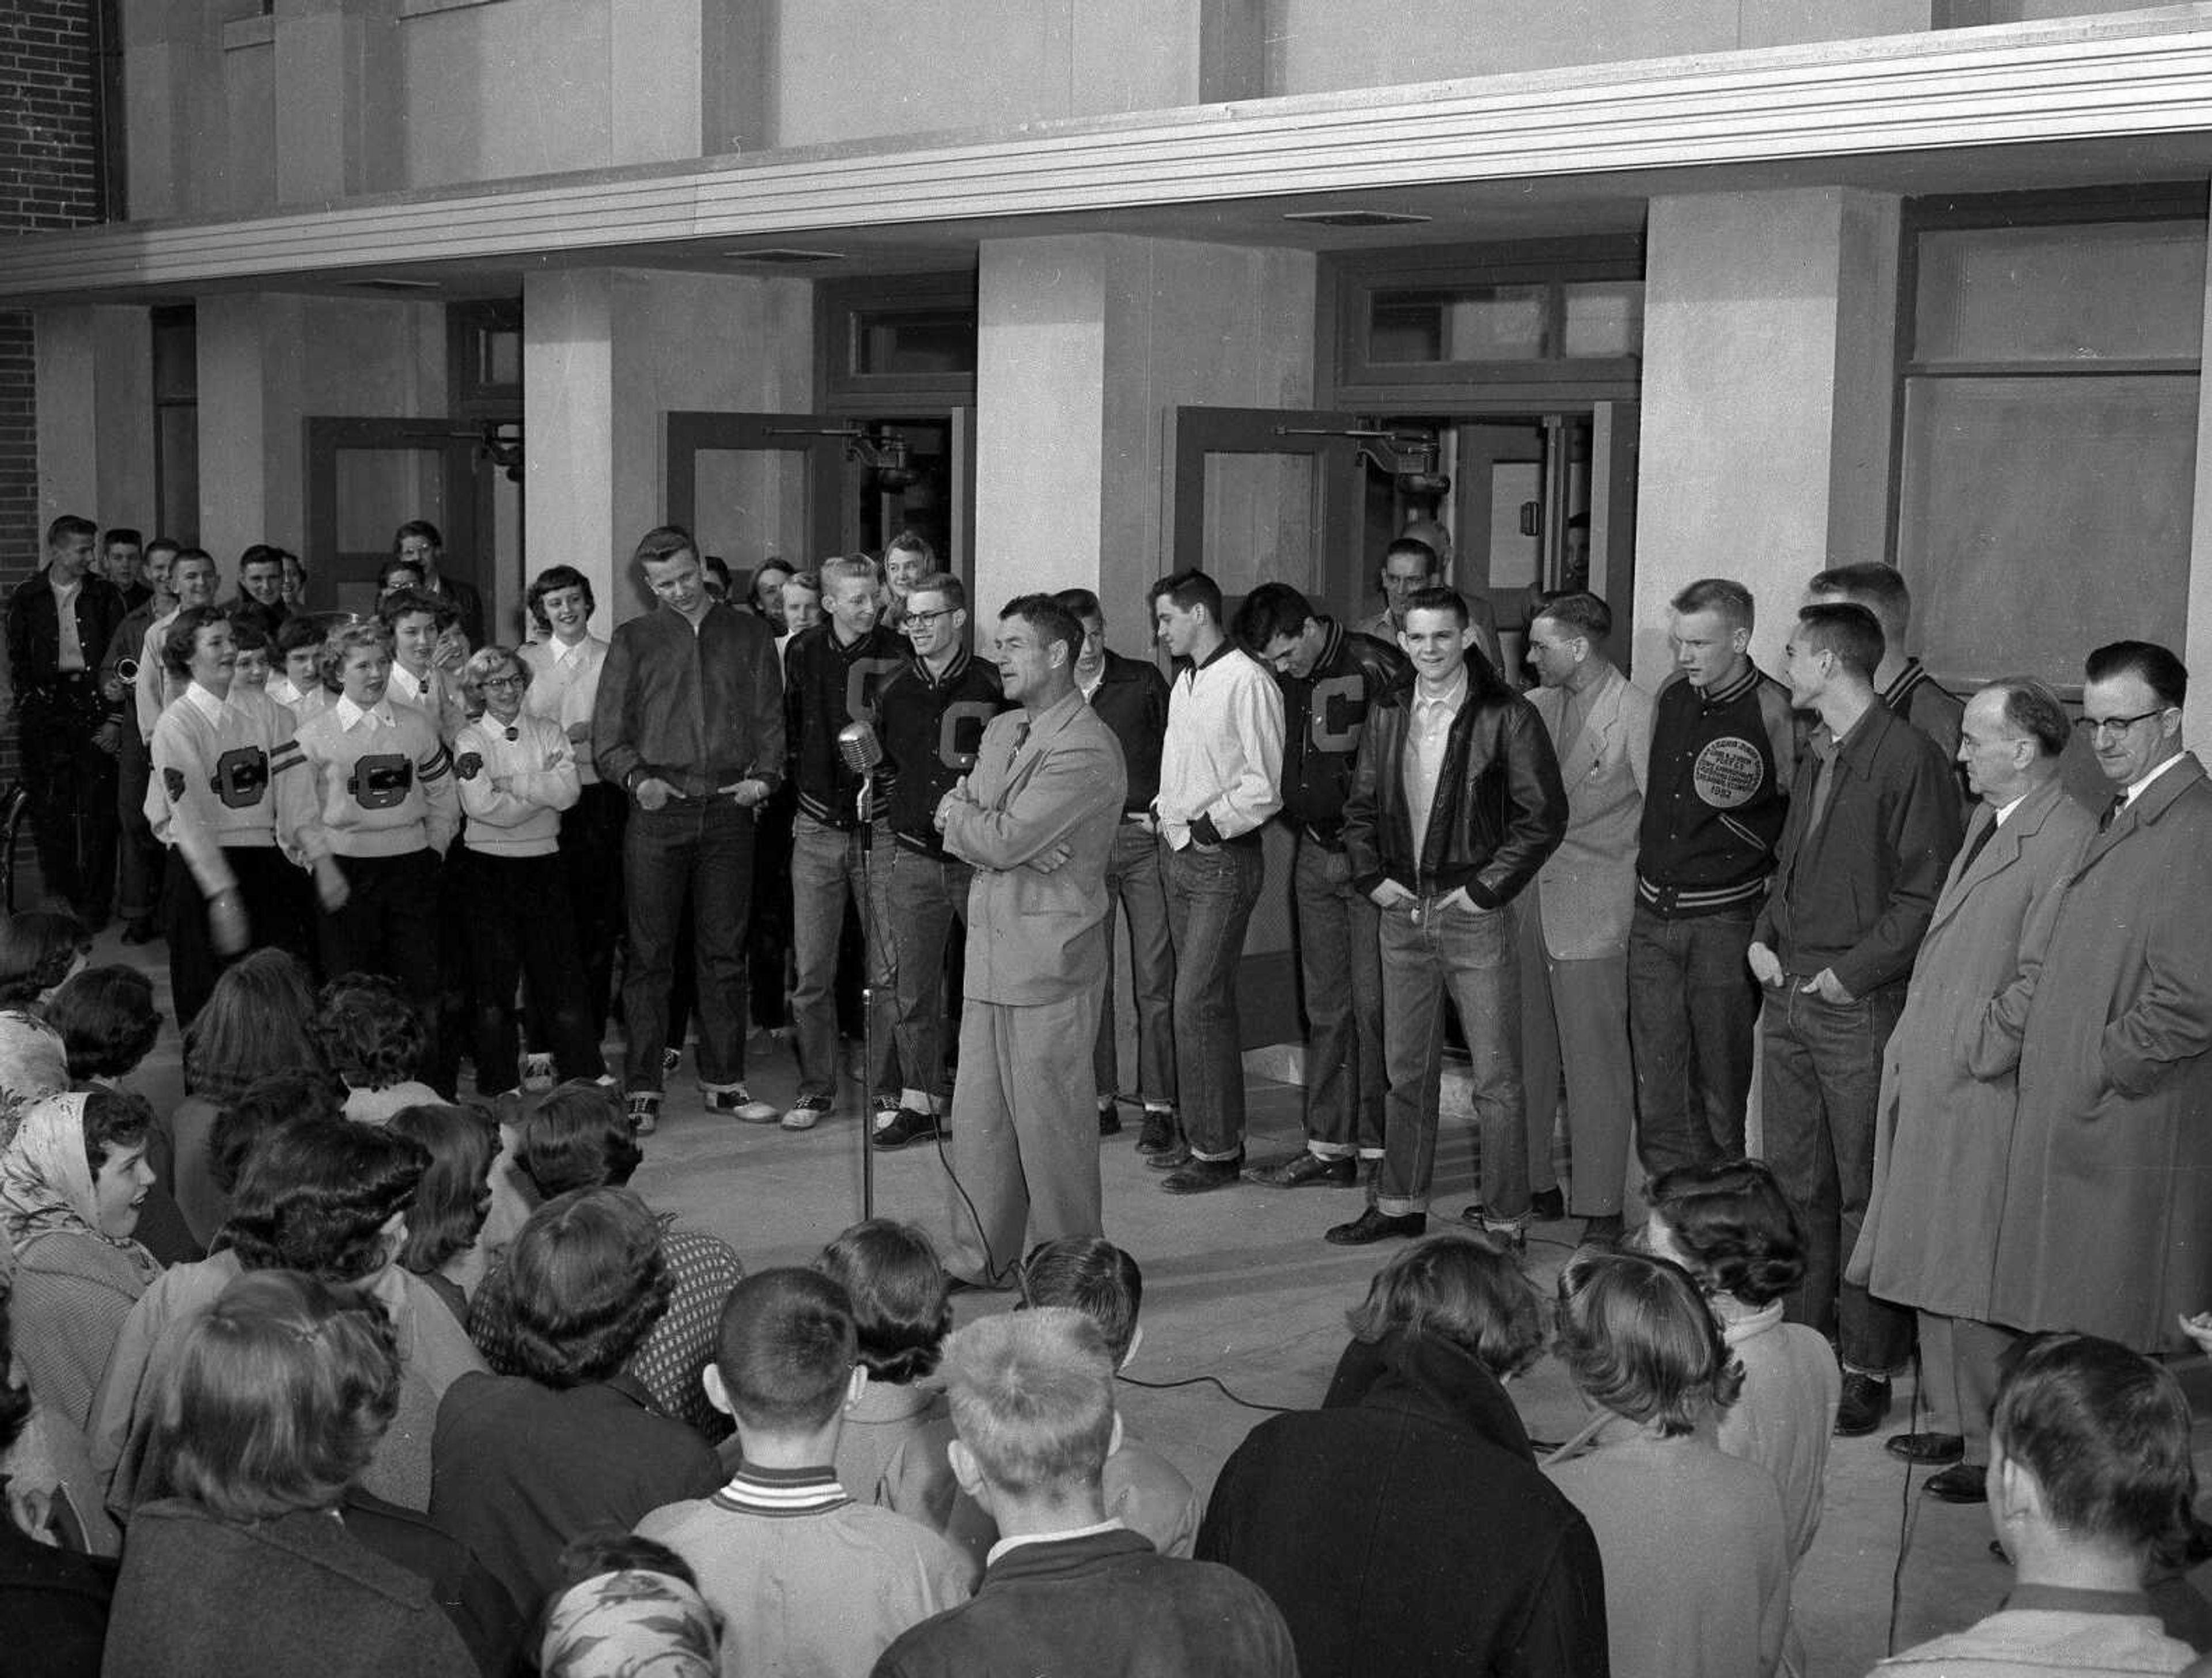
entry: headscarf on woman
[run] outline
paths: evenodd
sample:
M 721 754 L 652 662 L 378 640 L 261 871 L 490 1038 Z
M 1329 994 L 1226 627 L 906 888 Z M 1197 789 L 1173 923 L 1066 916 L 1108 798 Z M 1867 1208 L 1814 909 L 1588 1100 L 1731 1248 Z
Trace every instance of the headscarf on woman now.
M 666 1573 L 636 1569 L 599 1574 L 570 1588 L 558 1598 L 548 1614 L 540 1663 L 544 1678 L 714 1678 L 719 1671 L 719 1633 L 714 1612 L 690 1584 Z
M 100 1231 L 94 1181 L 86 1150 L 84 1124 L 88 1092 L 66 1091 L 35 1100 L 25 1110 L 15 1137 L 0 1153 L 0 1232 L 4 1232 L 11 1253 L 19 1257 L 27 1245 L 39 1236 L 59 1232 L 92 1237 L 124 1253 L 148 1285 L 161 1273 L 162 1266 L 144 1246 L 131 1237 L 114 1238 Z

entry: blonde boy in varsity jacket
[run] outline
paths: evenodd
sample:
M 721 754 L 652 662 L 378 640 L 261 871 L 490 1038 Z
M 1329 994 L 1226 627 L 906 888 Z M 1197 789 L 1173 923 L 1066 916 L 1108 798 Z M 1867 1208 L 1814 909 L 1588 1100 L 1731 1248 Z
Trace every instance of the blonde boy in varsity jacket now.
M 161 654 L 168 676 L 186 684 L 182 693 L 161 712 L 152 733 L 145 814 L 155 836 L 167 848 L 167 927 L 175 1011 L 180 1025 L 190 1023 L 205 1001 L 221 967 L 252 946 L 276 945 L 304 958 L 304 880 L 277 845 L 276 782 L 301 764 L 290 712 L 235 678 L 236 653 L 232 626 L 218 609 L 203 605 L 181 609 L 163 634 Z
M 438 881 L 441 860 L 459 828 L 459 814 L 449 755 L 427 715 L 387 696 L 392 643 L 381 624 L 363 622 L 338 629 L 325 642 L 321 661 L 324 681 L 338 688 L 338 698 L 299 727 L 295 737 L 302 763 L 278 781 L 278 834 L 311 867 L 322 910 L 318 921 L 324 971 L 333 977 L 355 970 L 392 976 L 417 1000 L 439 994 Z

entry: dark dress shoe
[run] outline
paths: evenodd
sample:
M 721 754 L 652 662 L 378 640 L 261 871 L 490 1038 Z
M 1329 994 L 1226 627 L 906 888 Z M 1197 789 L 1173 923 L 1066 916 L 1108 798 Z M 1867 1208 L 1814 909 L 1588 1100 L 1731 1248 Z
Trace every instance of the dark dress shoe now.
M 1176 1146 L 1176 1124 L 1171 1114 L 1148 1109 L 1144 1118 L 1136 1149 L 1139 1153 L 1156 1154 L 1170 1151 Z
M 1421 1212 L 1394 1216 L 1382 1213 L 1370 1204 L 1355 1221 L 1329 1228 L 1323 1238 L 1332 1244 L 1352 1246 L 1364 1245 L 1395 1237 L 1419 1237 L 1425 1232 L 1426 1215 Z
M 872 1131 L 872 1145 L 878 1150 L 896 1150 L 916 1140 L 933 1138 L 940 1134 L 940 1122 L 934 1115 L 902 1106 L 889 1122 L 878 1125 Z M 949 1126 L 942 1127 L 943 1134 L 949 1134 Z
M 1116 1135 L 1121 1133 L 1123 1127 L 1117 1106 L 1109 1103 L 1098 1108 L 1098 1134 L 1103 1137 Z
M 1887 1438 L 1884 1448 L 1892 1456 L 1917 1466 L 1939 1466 L 1959 1462 L 1964 1456 L 1964 1438 L 1960 1435 L 1942 1432 L 1904 1433 Z
M 1928 1494 L 1943 1502 L 1956 1505 L 1979 1505 L 1986 1502 L 1986 1466 L 1960 1462 L 1932 1476 L 1926 1483 L 1924 1489 Z
M 1267 1186 L 1290 1189 L 1310 1185 L 1346 1187 L 1356 1184 L 1358 1163 L 1353 1158 L 1324 1158 L 1308 1151 L 1263 1165 L 1254 1166 L 1244 1174 L 1248 1180 Z
M 1152 1169 L 1164 1170 L 1176 1170 L 1191 1163 L 1193 1157 L 1187 1145 L 1176 1141 L 1164 1151 L 1150 1154 L 1144 1162 Z
M 1847 1371 L 1843 1378 L 1841 1396 L 1834 1432 L 1836 1437 L 1848 1438 L 1861 1437 L 1873 1432 L 1885 1420 L 1891 1402 L 1891 1383 L 1887 1378 Z
M 1163 1191 L 1176 1195 L 1194 1195 L 1237 1185 L 1242 1177 L 1243 1157 L 1241 1152 L 1236 1156 L 1216 1162 L 1193 1158 L 1169 1173 L 1162 1181 Z
M 1562 1220 L 1566 1215 L 1565 1198 L 1562 1190 L 1555 1187 L 1549 1189 L 1534 1191 L 1531 1195 L 1530 1213 L 1534 1220 L 1548 1222 Z

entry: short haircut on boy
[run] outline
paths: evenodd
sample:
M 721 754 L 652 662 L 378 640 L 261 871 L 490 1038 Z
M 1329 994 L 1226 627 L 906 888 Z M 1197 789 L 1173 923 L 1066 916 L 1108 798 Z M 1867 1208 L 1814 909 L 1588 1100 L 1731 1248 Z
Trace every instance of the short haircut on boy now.
M 948 1281 L 936 1250 L 927 1234 L 915 1225 L 874 1218 L 848 1228 L 824 1248 L 815 1267 L 845 1286 L 854 1317 L 859 1358 L 872 1379 L 902 1386 L 934 1371 L 952 1321 Z
M 1990 1416 L 1992 1437 L 2003 1453 L 2034 1475 L 2051 1523 L 2075 1539 L 2131 1550 L 2160 1546 L 2187 1538 L 2196 1483 L 2191 1450 L 2191 1410 L 2173 1371 L 2113 1342 L 2086 1334 L 2063 1332 L 2033 1339 L 2020 1348 L 2002 1380 Z
M 1116 1369 L 1127 1359 L 1138 1325 L 1143 1295 L 1142 1269 L 1133 1255 L 1102 1237 L 1070 1237 L 1040 1243 L 1027 1256 L 1022 1272 L 1024 1296 L 1032 1308 L 1064 1307 L 1080 1311 L 1097 1325 Z
M 731 1407 L 739 1426 L 774 1433 L 810 1432 L 823 1427 L 842 1407 L 858 1353 L 857 1335 L 848 1293 L 841 1283 L 815 1270 L 788 1267 L 764 1270 L 739 1281 L 725 1304 L 720 1326 L 716 1364 Z
M 989 1484 L 1015 1496 L 1063 1499 L 1099 1482 L 1111 1445 L 1114 1424 L 1113 1363 L 1103 1335 L 1088 1315 L 1066 1308 L 1051 1307 L 981 1318 L 950 1336 L 941 1365 L 955 1428 Z

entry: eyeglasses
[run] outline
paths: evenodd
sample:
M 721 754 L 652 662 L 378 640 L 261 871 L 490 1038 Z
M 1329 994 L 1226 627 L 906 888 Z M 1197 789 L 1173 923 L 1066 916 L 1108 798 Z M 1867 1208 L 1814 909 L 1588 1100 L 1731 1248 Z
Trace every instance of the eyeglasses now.
M 2176 707 L 2160 706 L 2134 715 L 2101 719 L 2083 716 L 2076 720 L 2075 727 L 2095 740 L 2117 739 L 2143 721 L 2162 715 Z
M 900 626 L 903 632 L 912 634 L 942 618 L 949 617 L 957 610 L 949 608 L 928 611 L 908 611 L 902 617 Z
M 525 678 L 516 675 L 484 678 L 479 684 L 482 688 L 507 690 L 520 688 L 525 685 Z

